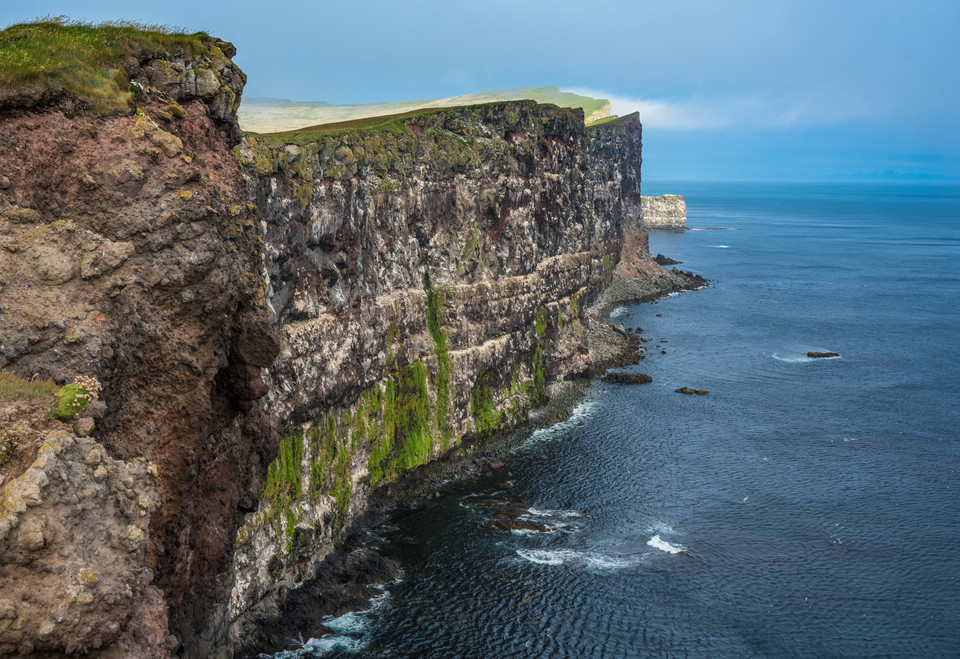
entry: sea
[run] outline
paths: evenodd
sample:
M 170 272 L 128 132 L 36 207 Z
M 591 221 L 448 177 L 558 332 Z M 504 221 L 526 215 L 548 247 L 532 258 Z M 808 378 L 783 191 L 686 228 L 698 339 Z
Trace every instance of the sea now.
M 931 184 L 644 182 L 644 194 L 685 194 L 689 231 L 651 235 L 651 253 L 662 253 L 711 281 L 707 288 L 613 311 L 612 320 L 649 338 L 647 358 L 629 369 L 652 376 L 649 385 L 594 384 L 568 421 L 523 435 L 500 467 L 443 485 L 436 497 L 395 512 L 370 538 L 402 571 L 368 610 L 324 621 L 336 634 L 309 640 L 282 657 L 960 657 L 960 186 Z M 488 523 L 507 506 L 530 528 L 499 528 Z M 677 394 L 684 387 L 709 390 L 705 396 Z M 839 353 L 837 358 L 811 359 L 808 351 Z

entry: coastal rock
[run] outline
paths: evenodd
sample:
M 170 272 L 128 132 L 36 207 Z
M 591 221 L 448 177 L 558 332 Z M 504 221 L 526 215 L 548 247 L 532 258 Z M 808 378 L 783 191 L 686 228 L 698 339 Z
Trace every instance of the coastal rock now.
M 664 195 L 654 197 L 646 196 L 642 197 L 642 209 L 641 224 L 646 229 L 676 231 L 684 231 L 686 222 L 686 205 L 684 197 L 679 195 Z
M 617 372 L 613 372 L 605 375 L 601 378 L 603 382 L 619 384 L 639 384 L 652 382 L 652 377 L 648 375 L 640 373 Z
M 684 386 L 686 387 L 679 388 L 674 391 L 677 393 L 692 395 L 705 395 L 709 393 L 708 390 L 702 389 L 694 389 Z
M 658 253 L 654 259 L 661 266 L 682 264 L 682 262 L 674 260 L 665 256 L 662 254 Z
M 831 352 L 821 352 L 811 351 L 807 353 L 807 357 L 815 359 L 834 358 L 840 356 L 839 353 Z

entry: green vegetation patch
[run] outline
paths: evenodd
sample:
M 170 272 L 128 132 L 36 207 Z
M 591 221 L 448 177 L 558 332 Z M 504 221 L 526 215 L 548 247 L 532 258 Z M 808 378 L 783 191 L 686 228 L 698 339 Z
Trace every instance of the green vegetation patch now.
M 45 19 L 34 23 L 15 24 L 0 32 L 0 106 L 6 98 L 24 94 L 41 97 L 54 97 L 61 92 L 88 105 L 99 114 L 112 114 L 131 110 L 138 89 L 133 89 L 122 64 L 127 60 L 178 53 L 198 55 L 206 51 L 205 41 L 211 38 L 204 32 L 188 34 L 160 27 L 126 23 L 106 23 L 97 25 L 68 21 L 62 18 Z
M 629 124 L 641 122 L 639 112 L 635 112 L 621 117 L 616 115 L 600 119 L 588 125 L 586 128 L 594 130 L 602 128 L 622 129 Z

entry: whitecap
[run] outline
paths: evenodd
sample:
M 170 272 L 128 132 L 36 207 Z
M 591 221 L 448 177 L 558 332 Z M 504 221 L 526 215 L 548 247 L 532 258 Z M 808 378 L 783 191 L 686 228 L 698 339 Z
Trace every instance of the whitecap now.
M 549 517 L 572 518 L 580 518 L 584 516 L 580 512 L 573 510 L 542 510 L 531 506 L 528 510 L 528 515 L 535 517 Z
M 829 357 L 813 358 L 806 355 L 789 356 L 785 356 L 775 353 L 771 356 L 777 360 L 785 363 L 796 364 L 839 359 L 839 356 L 835 357 Z
M 557 550 L 531 549 L 517 549 L 517 555 L 533 563 L 544 565 L 569 565 L 583 567 L 589 570 L 617 570 L 635 566 L 643 557 L 637 556 L 612 555 L 595 552 L 581 552 L 563 549 Z
M 619 306 L 610 313 L 611 319 L 620 317 L 627 313 L 628 309 L 626 306 Z
M 728 245 L 724 245 L 720 244 L 722 245 L 711 245 L 711 247 L 716 248 L 727 249 L 731 247 Z
M 532 549 L 518 549 L 516 553 L 522 558 L 537 564 L 548 565 L 561 565 L 576 558 L 578 553 L 568 550 L 554 550 Z
M 523 445 L 535 443 L 553 438 L 557 433 L 577 425 L 580 421 L 592 417 L 599 404 L 597 400 L 585 400 L 575 407 L 568 418 L 545 428 L 538 429 L 532 433 Z
M 682 552 L 686 549 L 680 545 L 675 545 L 663 540 L 658 533 L 652 537 L 647 543 L 647 545 L 671 554 L 677 554 Z
M 631 567 L 637 564 L 639 558 L 635 556 L 613 556 L 593 553 L 595 554 L 586 554 L 583 558 L 585 565 L 589 568 L 601 570 L 617 570 Z

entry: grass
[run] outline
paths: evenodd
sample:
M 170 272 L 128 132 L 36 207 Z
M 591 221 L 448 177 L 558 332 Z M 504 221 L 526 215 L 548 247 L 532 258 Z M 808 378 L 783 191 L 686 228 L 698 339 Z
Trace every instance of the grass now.
M 593 129 L 603 126 L 612 127 L 624 125 L 628 121 L 640 121 L 639 112 L 635 112 L 621 117 L 616 115 L 600 119 L 588 125 L 587 128 Z
M 592 117 L 608 114 L 610 107 L 609 101 L 562 91 L 556 87 L 522 87 L 518 88 L 491 90 L 452 97 L 378 103 L 337 105 L 326 103 L 290 101 L 281 99 L 244 99 L 239 111 L 239 120 L 243 130 L 264 134 L 279 132 L 298 132 L 305 127 L 343 123 L 364 118 L 379 118 L 421 110 L 468 106 L 493 102 L 528 100 L 565 107 L 582 108 L 588 123 Z
M 135 95 L 122 65 L 126 59 L 180 52 L 191 55 L 203 53 L 208 35 L 203 32 L 188 34 L 161 27 L 127 23 L 86 24 L 58 18 L 44 18 L 37 22 L 12 25 L 0 32 L 0 97 L 25 91 L 37 94 L 54 93 L 60 88 L 68 96 L 89 105 L 97 114 L 110 114 L 127 111 L 132 107 Z
M 51 380 L 26 380 L 10 373 L 0 371 L 0 400 L 13 401 L 44 398 L 56 395 L 60 387 Z
M 373 117 L 369 117 L 313 126 L 265 135 L 269 137 L 276 138 L 286 143 L 293 141 L 308 141 L 317 134 L 336 135 L 355 132 L 389 132 L 394 134 L 407 133 L 406 121 L 413 118 L 439 112 L 439 110 L 432 109 L 430 110 L 415 110 L 396 114 Z

